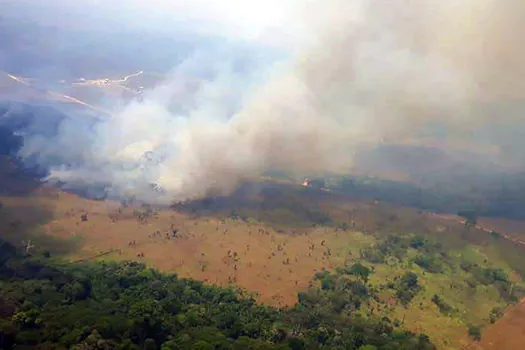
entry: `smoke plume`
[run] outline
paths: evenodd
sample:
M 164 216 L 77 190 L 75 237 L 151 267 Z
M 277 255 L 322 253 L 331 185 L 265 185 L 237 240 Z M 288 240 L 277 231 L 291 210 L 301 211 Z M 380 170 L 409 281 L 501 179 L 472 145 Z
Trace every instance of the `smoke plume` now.
M 440 145 L 450 152 L 463 148 L 486 154 L 487 159 L 525 166 L 521 151 L 525 134 L 524 102 L 525 82 L 525 47 L 520 43 L 524 33 L 525 2 L 518 0 L 329 0 L 309 2 L 295 12 L 302 19 L 301 48 L 290 53 L 290 59 L 277 61 L 269 67 L 253 69 L 250 74 L 238 69 L 235 52 L 215 58 L 206 54 L 190 58 L 175 68 L 163 85 L 145 93 L 143 101 L 131 103 L 110 118 L 87 125 L 72 118 L 63 121 L 57 134 L 51 138 L 27 136 L 20 156 L 35 159 L 50 169 L 49 180 L 58 180 L 68 186 L 104 186 L 110 196 L 134 196 L 147 201 L 166 202 L 196 198 L 217 193 L 226 194 L 242 181 L 256 178 L 269 169 L 278 169 L 299 175 L 328 172 L 347 172 L 354 168 L 355 155 L 382 143 L 413 143 Z

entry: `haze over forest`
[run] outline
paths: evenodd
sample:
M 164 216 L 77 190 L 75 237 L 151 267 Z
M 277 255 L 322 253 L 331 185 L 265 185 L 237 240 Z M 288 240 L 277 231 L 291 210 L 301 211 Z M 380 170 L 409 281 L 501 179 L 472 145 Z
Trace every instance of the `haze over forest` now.
M 470 185 L 477 185 L 476 175 L 483 171 L 484 179 L 493 173 L 497 183 L 503 171 L 514 177 L 523 170 L 525 161 L 521 153 L 524 128 L 521 99 L 524 53 L 519 44 L 521 1 L 421 1 L 417 2 L 391 1 L 270 2 L 266 4 L 232 1 L 220 3 L 201 1 L 196 3 L 157 1 L 153 3 L 118 1 L 107 4 L 91 0 L 65 4 L 53 2 L 7 1 L 3 8 L 4 48 L 0 61 L 8 72 L 47 79 L 90 78 L 128 73 L 137 70 L 151 70 L 164 75 L 163 82 L 145 92 L 141 101 L 121 103 L 111 110 L 112 117 L 95 123 L 89 131 L 79 118 L 66 118 L 51 138 L 27 133 L 19 155 L 49 170 L 51 178 L 72 187 L 104 187 L 111 196 L 135 196 L 153 202 L 192 199 L 215 193 L 227 194 L 243 181 L 253 179 L 268 170 L 280 170 L 298 176 L 357 173 L 398 173 L 423 183 L 441 168 L 452 178 L 467 166 Z M 400 163 L 396 159 L 389 168 L 389 145 L 413 145 Z M 419 147 L 436 147 L 444 155 L 418 158 Z M 417 157 L 417 169 L 408 164 Z M 163 190 L 151 192 L 152 185 Z M 487 185 L 482 178 L 478 186 Z M 366 155 L 373 148 L 373 157 Z

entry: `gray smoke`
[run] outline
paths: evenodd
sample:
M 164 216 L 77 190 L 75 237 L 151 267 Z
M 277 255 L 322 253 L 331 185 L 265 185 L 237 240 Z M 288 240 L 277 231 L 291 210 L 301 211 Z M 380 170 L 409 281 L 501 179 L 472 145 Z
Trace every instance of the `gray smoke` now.
M 227 194 L 243 181 L 256 178 L 269 168 L 299 174 L 346 172 L 353 168 L 355 155 L 383 143 L 409 143 L 438 145 L 450 152 L 461 149 L 475 150 L 491 160 L 523 167 L 525 159 L 521 154 L 525 132 L 524 104 L 525 48 L 520 44 L 524 34 L 525 2 L 518 0 L 328 0 L 310 2 L 299 12 L 303 19 L 302 48 L 293 54 L 293 59 L 278 62 L 269 69 L 254 72 L 249 80 L 235 69 L 235 51 L 226 59 L 192 58 L 177 66 L 163 85 L 146 93 L 142 102 L 133 102 L 107 119 L 89 128 L 72 118 L 64 120 L 56 137 L 50 138 L 28 136 L 20 153 L 22 157 L 38 158 L 41 164 L 50 166 L 50 180 L 57 180 L 70 186 L 105 186 L 110 196 L 134 196 L 147 201 L 166 202 L 196 198 L 215 193 Z

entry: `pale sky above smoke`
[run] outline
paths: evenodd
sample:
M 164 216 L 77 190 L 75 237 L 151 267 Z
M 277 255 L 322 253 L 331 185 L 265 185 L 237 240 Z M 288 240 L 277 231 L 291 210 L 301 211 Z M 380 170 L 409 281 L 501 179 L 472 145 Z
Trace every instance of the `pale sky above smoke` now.
M 111 194 L 134 196 L 150 201 L 181 200 L 230 191 L 243 180 L 254 179 L 267 169 L 278 169 L 299 174 L 348 171 L 353 165 L 354 153 L 382 142 L 432 142 L 453 152 L 459 146 L 484 152 L 487 148 L 494 151 L 486 157 L 525 166 L 521 152 L 524 133 L 525 48 L 520 44 L 524 34 L 525 4 L 519 0 L 333 0 L 301 2 L 254 1 L 192 2 L 154 0 L 149 2 L 129 2 L 130 13 L 150 12 L 149 5 L 155 3 L 159 12 L 193 17 L 220 29 L 222 35 L 250 40 L 258 45 L 277 44 L 289 49 L 289 59 L 261 64 L 249 75 L 237 73 L 234 63 L 240 53 L 223 48 L 220 57 L 211 52 L 192 56 L 176 67 L 163 86 L 145 93 L 144 102 L 135 102 L 116 112 L 113 118 L 97 125 L 80 138 L 75 148 L 69 147 L 72 135 L 80 134 L 73 118 L 66 122 L 54 140 L 27 139 L 22 156 L 38 155 L 43 163 L 63 157 L 64 166 L 54 167 L 51 176 L 69 184 L 108 184 Z M 187 81 L 196 67 L 209 71 L 196 87 L 188 89 Z M 163 189 L 163 194 L 151 191 L 151 183 Z
M 236 39 L 250 40 L 272 45 L 292 44 L 301 34 L 301 24 L 299 12 L 308 1 L 296 0 L 149 0 L 79 0 L 73 1 L 51 0 L 4 0 L 4 9 L 16 8 L 16 15 L 53 26 L 63 26 L 97 27 L 101 30 L 108 30 L 113 27 L 170 33 L 180 33 L 186 31 L 230 37 Z

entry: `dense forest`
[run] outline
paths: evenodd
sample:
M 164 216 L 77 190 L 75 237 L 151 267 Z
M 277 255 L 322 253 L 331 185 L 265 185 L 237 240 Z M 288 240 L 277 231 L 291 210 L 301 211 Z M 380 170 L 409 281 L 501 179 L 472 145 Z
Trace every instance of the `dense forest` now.
M 500 173 L 493 171 L 482 176 L 478 173 L 470 172 L 462 178 L 455 178 L 451 175 L 432 174 L 432 179 L 428 175 L 427 184 L 423 186 L 407 182 L 394 181 L 364 176 L 344 176 L 329 183 L 329 187 L 342 193 L 357 195 L 364 198 L 371 198 L 405 206 L 415 207 L 425 210 L 455 214 L 459 211 L 466 210 L 474 210 L 481 216 L 501 217 L 510 219 L 521 220 L 525 218 L 525 213 L 521 210 L 525 196 L 525 185 L 522 173 L 512 174 Z
M 209 286 L 200 282 L 160 273 L 136 262 L 68 263 L 52 257 L 47 252 L 35 253 L 31 256 L 23 256 L 9 243 L 0 240 L 0 349 L 255 349 L 434 349 L 426 335 L 417 335 L 400 329 L 387 318 L 364 318 L 355 312 L 366 299 L 374 295 L 367 290 L 366 279 L 367 270 L 358 266 L 348 272 L 348 276 L 330 287 L 331 291 L 337 289 L 337 293 L 325 293 L 321 286 L 300 294 L 297 306 L 287 309 L 278 309 L 257 304 L 253 297 L 232 289 Z

